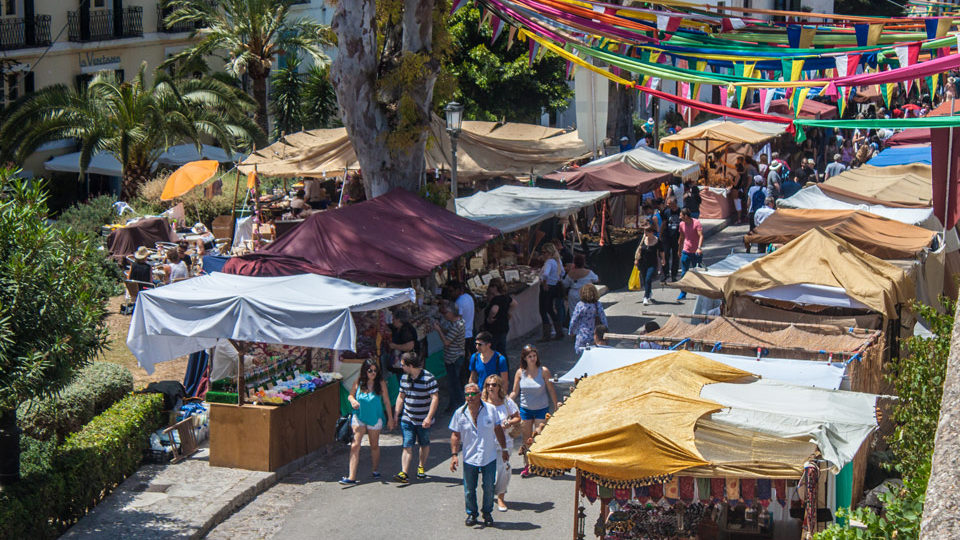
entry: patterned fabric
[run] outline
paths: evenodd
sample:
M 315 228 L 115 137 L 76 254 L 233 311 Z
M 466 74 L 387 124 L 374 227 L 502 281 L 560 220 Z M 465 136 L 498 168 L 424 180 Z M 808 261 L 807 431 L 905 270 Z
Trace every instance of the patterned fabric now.
M 589 304 L 581 301 L 577 303 L 571 318 L 568 333 L 576 336 L 575 347 L 576 354 L 580 355 L 587 346 L 594 343 L 594 333 L 596 321 L 599 318 L 601 324 L 607 325 L 607 319 L 602 305 L 598 302 Z
M 630 499 L 631 495 L 631 488 L 626 488 L 622 489 L 614 489 L 614 498 L 619 504 L 623 504 Z
M 757 483 L 756 479 L 746 478 L 741 480 L 740 484 L 742 498 L 748 506 L 752 505 L 756 497 Z
M 756 496 L 761 505 L 765 508 L 771 503 L 771 495 L 772 483 L 770 479 L 757 479 L 757 487 Z
M 725 496 L 725 483 L 723 478 L 711 478 L 710 492 L 711 498 L 714 502 L 718 502 L 723 500 Z
M 649 486 L 639 486 L 634 488 L 635 498 L 642 504 L 649 500 Z
M 676 503 L 679 499 L 679 478 L 675 477 L 671 481 L 664 484 L 664 495 L 667 499 L 670 504 Z
M 690 504 L 694 499 L 694 492 L 695 482 L 693 477 L 679 477 L 679 498 L 684 502 Z
M 776 492 L 776 497 L 777 501 L 780 506 L 786 506 L 786 496 L 787 492 L 785 479 L 775 479 L 773 482 L 773 486 Z
M 805 467 L 803 480 L 806 493 L 805 508 L 804 529 L 807 531 L 815 531 L 817 526 L 817 490 L 820 473 L 819 468 L 815 465 Z
M 738 501 L 740 500 L 740 482 L 739 478 L 725 478 L 725 491 L 726 499 L 731 502 Z
M 663 497 L 664 487 L 663 483 L 651 484 L 649 492 L 651 500 L 655 503 L 660 501 Z
M 581 490 L 584 496 L 589 500 L 591 504 L 595 502 L 598 497 L 598 488 L 597 484 L 593 480 L 586 478 L 582 478 L 581 485 Z
M 702 502 L 709 502 L 711 499 L 711 478 L 697 478 L 696 480 L 699 499 Z

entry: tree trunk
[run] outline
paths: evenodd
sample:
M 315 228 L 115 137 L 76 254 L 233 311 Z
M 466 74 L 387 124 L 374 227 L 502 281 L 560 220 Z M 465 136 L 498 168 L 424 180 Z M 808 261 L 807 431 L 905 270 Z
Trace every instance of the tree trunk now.
M 20 444 L 19 440 L 20 434 L 16 419 L 16 410 L 0 410 L 0 486 L 11 485 L 19 479 Z
M 253 97 L 257 105 L 254 114 L 254 120 L 263 132 L 262 139 L 257 141 L 258 145 L 264 145 L 270 132 L 269 125 L 267 87 L 267 82 L 270 71 L 264 72 L 250 72 L 253 89 Z
M 404 12 L 402 22 L 402 49 L 397 70 L 410 66 L 404 62 L 414 56 L 427 56 L 422 73 L 398 91 L 382 88 L 380 50 L 377 39 L 376 0 L 358 0 L 353 2 L 338 2 L 331 26 L 338 38 L 338 51 L 331 67 L 331 75 L 344 125 L 356 152 L 367 197 L 376 197 L 395 187 L 416 191 L 424 168 L 424 156 L 434 85 L 440 66 L 431 60 L 434 0 L 404 0 Z
M 128 202 L 132 202 L 138 196 L 140 187 L 151 178 L 152 172 L 151 168 L 149 164 L 140 164 L 132 163 L 123 167 L 121 191 L 121 199 Z
M 613 82 L 610 82 L 606 135 L 611 140 L 613 145 L 619 145 L 620 137 L 627 136 L 632 146 L 636 141 L 633 123 L 633 116 L 636 110 L 637 90 L 623 87 Z
M 931 539 L 960 538 L 960 503 L 954 498 L 956 487 L 960 482 L 960 315 L 960 304 L 958 304 L 958 312 L 955 317 L 941 403 L 940 416 L 935 441 L 930 478 L 927 487 L 922 517 L 920 539 Z

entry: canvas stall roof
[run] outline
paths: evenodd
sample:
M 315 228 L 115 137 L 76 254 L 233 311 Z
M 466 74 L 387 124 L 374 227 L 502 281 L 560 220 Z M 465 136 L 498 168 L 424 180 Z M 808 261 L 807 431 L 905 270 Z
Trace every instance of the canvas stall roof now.
M 723 298 L 722 290 L 728 276 L 743 266 L 763 256 L 765 254 L 733 253 L 720 261 L 712 264 L 706 270 L 702 269 L 690 268 L 674 286 L 686 292 L 715 299 Z
M 127 345 L 147 372 L 152 372 L 154 364 L 215 346 L 218 338 L 353 351 L 357 332 L 350 312 L 380 309 L 415 300 L 414 289 L 392 289 L 368 287 L 328 277 L 309 274 L 284 277 L 255 277 L 212 273 L 140 293 L 127 336 Z
M 119 261 L 133 253 L 141 246 L 153 249 L 157 242 L 177 242 L 178 238 L 164 218 L 144 218 L 124 227 L 116 229 L 109 234 L 106 243 L 107 249 L 115 260 Z
M 685 159 L 647 147 L 640 147 L 595 160 L 581 166 L 581 169 L 603 165 L 615 161 L 621 161 L 639 170 L 651 172 L 667 172 L 684 180 L 690 179 L 695 180 L 700 176 L 700 165 L 696 162 Z
M 395 189 L 385 194 L 361 203 L 313 214 L 275 242 L 251 255 L 232 258 L 224 268 L 225 272 L 247 275 L 290 275 L 304 271 L 295 261 L 300 261 L 315 268 L 312 272 L 354 281 L 379 282 L 395 282 L 424 277 L 434 268 L 463 254 L 478 248 L 501 233 L 496 229 L 458 216 L 402 189 Z
M 724 298 L 728 304 L 738 295 L 749 295 L 753 293 L 787 285 L 808 284 L 842 288 L 849 297 L 868 306 L 888 319 L 898 319 L 897 305 L 906 305 L 915 298 L 915 282 L 905 271 L 864 251 L 829 231 L 816 227 L 803 234 L 776 251 L 740 269 L 729 276 L 724 287 Z
M 765 357 L 758 360 L 754 357 L 704 352 L 697 352 L 698 355 L 756 375 L 766 379 L 786 381 L 799 385 L 831 389 L 840 389 L 845 370 L 844 364 L 790 359 Z M 669 354 L 673 352 L 668 350 L 591 347 L 586 349 L 573 367 L 558 379 L 562 383 L 574 383 L 577 378 L 595 375 Z
M 608 191 L 612 194 L 620 194 L 629 193 L 640 194 L 649 192 L 670 179 L 672 175 L 666 172 L 651 172 L 641 171 L 622 161 L 614 161 L 601 165 L 587 168 L 583 167 L 565 171 L 560 171 L 545 175 L 546 179 L 563 183 L 570 189 L 587 192 L 594 191 Z
M 694 324 L 672 315 L 661 328 L 644 335 L 655 343 L 657 338 L 689 339 L 713 343 L 737 343 L 766 348 L 804 348 L 835 352 L 855 353 L 872 344 L 872 339 L 869 335 L 851 333 L 826 327 L 816 332 L 790 324 L 778 323 L 751 322 L 723 317 L 718 317 L 705 324 Z M 768 327 L 776 324 L 776 329 Z
M 779 209 L 766 218 L 753 232 L 745 236 L 744 241 L 757 244 L 786 243 L 800 236 L 814 227 L 820 227 L 840 237 L 874 256 L 884 259 L 905 259 L 914 257 L 920 252 L 929 247 L 938 233 L 913 225 L 909 225 L 859 210 Z
M 118 160 L 112 154 L 106 153 L 97 153 L 92 156 L 89 164 L 86 170 L 87 174 L 95 174 L 107 176 L 122 176 L 122 166 Z M 80 169 L 80 152 L 75 152 L 54 157 L 48 160 L 44 164 L 44 168 L 49 171 L 73 173 L 79 173 Z
M 911 145 L 929 145 L 931 142 L 931 135 L 930 128 L 918 128 L 916 129 L 909 129 L 901 131 L 888 138 L 884 143 L 888 147 Z
M 586 156 L 590 153 L 576 133 L 527 124 L 497 124 L 489 122 L 464 121 L 458 143 L 457 163 L 459 176 L 463 179 L 484 176 L 545 174 Z M 344 128 L 323 130 L 312 130 L 289 135 L 282 140 L 252 154 L 241 164 L 240 170 L 246 174 L 256 169 L 262 175 L 284 177 L 317 177 L 342 173 L 344 169 L 357 170 L 359 166 L 355 151 Z M 429 139 L 424 153 L 428 169 L 451 169 L 453 156 L 443 120 L 434 115 L 429 128 Z
M 190 162 L 204 159 L 227 163 L 239 161 L 243 156 L 236 153 L 232 156 L 221 148 L 209 145 L 202 145 L 202 149 L 199 153 L 194 144 L 183 144 L 171 147 L 160 155 L 155 163 L 154 169 L 158 164 L 173 167 L 178 167 Z M 94 155 L 87 169 L 87 173 L 109 176 L 121 176 L 123 171 L 120 163 L 112 154 L 101 152 Z M 51 171 L 75 173 L 79 173 L 80 151 L 51 158 L 44 163 L 44 168 Z
M 490 191 L 477 193 L 471 196 L 455 199 L 457 215 L 494 227 L 506 234 L 535 224 L 553 217 L 566 217 L 574 214 L 584 207 L 611 196 L 608 191 L 586 192 L 519 186 L 502 186 Z
M 930 165 L 920 164 L 880 167 L 865 165 L 855 169 L 849 169 L 838 175 L 830 178 L 820 185 L 821 189 L 831 195 L 834 193 L 867 201 L 873 204 L 903 205 L 915 207 L 932 207 L 932 174 Z
M 898 165 L 921 164 L 931 165 L 932 161 L 931 150 L 930 144 L 921 146 L 898 146 L 887 148 L 883 150 L 873 158 L 867 161 L 868 165 L 879 167 Z
M 837 117 L 838 110 L 836 106 L 822 103 L 812 99 L 808 99 L 803 102 L 798 118 L 813 119 L 833 119 Z M 790 106 L 789 100 L 785 99 L 776 99 L 771 101 L 767 113 L 779 116 L 794 117 L 794 112 Z M 745 107 L 744 110 L 753 111 L 762 111 L 762 105 L 758 103 Z
M 822 403 L 806 407 L 796 397 L 807 397 L 811 389 L 758 380 L 754 375 L 687 351 L 678 351 L 585 378 L 538 435 L 528 455 L 532 466 L 548 469 L 574 468 L 613 481 L 644 481 L 683 471 L 687 474 L 706 474 L 734 465 L 744 477 L 797 478 L 814 442 L 837 469 L 848 463 L 864 438 L 877 427 L 874 412 L 875 396 L 828 390 L 818 396 Z M 767 452 L 751 452 L 752 458 L 737 460 L 745 448 L 756 444 Z M 713 443 L 708 461 L 699 448 Z M 710 391 L 707 399 L 702 394 L 716 384 L 724 385 Z M 770 397 L 774 385 L 779 395 Z M 736 437 L 723 437 L 732 431 Z
M 677 141 L 708 140 L 723 143 L 729 143 L 762 144 L 775 137 L 785 132 L 785 126 L 772 124 L 778 126 L 776 133 L 772 127 L 767 127 L 763 121 L 750 124 L 743 122 L 712 120 L 698 125 L 685 128 L 675 134 L 661 139 L 661 143 L 669 143 Z

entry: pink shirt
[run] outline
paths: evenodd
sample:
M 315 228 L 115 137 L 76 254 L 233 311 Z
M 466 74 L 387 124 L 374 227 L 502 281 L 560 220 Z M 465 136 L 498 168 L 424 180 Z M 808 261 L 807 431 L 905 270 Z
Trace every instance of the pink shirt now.
M 702 234 L 702 226 L 698 219 L 694 218 L 691 218 L 690 222 L 680 221 L 679 230 L 684 238 L 682 249 L 682 251 L 690 253 L 695 253 L 700 242 L 700 237 Z

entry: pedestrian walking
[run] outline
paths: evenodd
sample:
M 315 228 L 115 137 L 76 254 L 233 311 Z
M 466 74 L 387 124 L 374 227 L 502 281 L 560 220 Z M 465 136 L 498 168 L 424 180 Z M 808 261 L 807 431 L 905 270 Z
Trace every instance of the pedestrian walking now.
M 479 510 L 484 526 L 492 526 L 494 522 L 492 515 L 497 467 L 497 454 L 501 454 L 501 459 L 508 459 L 505 437 L 496 408 L 492 405 L 481 400 L 478 384 L 471 382 L 464 386 L 465 405 L 457 409 L 450 421 L 449 428 L 452 432 L 451 439 L 451 472 L 456 472 L 462 451 L 464 492 L 466 515 L 465 525 L 472 527 L 478 523 L 477 486 L 482 476 L 482 504 Z
M 423 368 L 423 361 L 417 353 L 407 352 L 401 356 L 401 367 L 404 373 L 400 381 L 400 388 L 395 407 L 395 417 L 400 418 L 402 437 L 402 470 L 394 476 L 394 480 L 401 483 L 409 483 L 408 474 L 413 457 L 414 444 L 419 444 L 417 476 L 420 480 L 426 477 L 425 468 L 430 451 L 429 429 L 433 424 L 439 403 L 438 384 L 434 376 Z
M 447 374 L 446 379 L 448 383 L 448 403 L 445 412 L 451 412 L 463 403 L 462 386 L 461 382 L 466 363 L 464 346 L 465 340 L 465 322 L 460 314 L 457 304 L 445 299 L 440 305 L 441 320 L 434 325 L 444 345 L 444 363 Z
M 512 391 L 509 397 L 519 404 L 521 421 L 522 441 L 521 452 L 524 456 L 525 465 L 520 477 L 525 478 L 530 475 L 526 454 L 527 445 L 531 438 L 535 427 L 546 422 L 546 416 L 557 403 L 557 395 L 552 380 L 550 370 L 541 364 L 538 351 L 534 346 L 527 344 L 521 350 L 521 366 L 516 372 Z
M 680 267 L 680 259 L 679 228 L 681 221 L 680 210 L 674 197 L 667 198 L 667 208 L 661 212 L 662 222 L 662 227 L 660 237 L 663 242 L 663 247 L 665 256 L 664 277 L 664 281 L 669 275 L 670 281 L 676 282 Z
M 488 303 L 485 311 L 484 328 L 492 334 L 492 345 L 495 351 L 505 355 L 508 335 L 510 330 L 510 318 L 512 313 L 519 305 L 517 301 L 507 293 L 507 288 L 502 278 L 493 278 L 487 286 Z
M 701 222 L 693 217 L 688 209 L 683 209 L 681 213 L 680 236 L 679 242 L 682 247 L 681 262 L 681 278 L 691 268 L 700 264 L 702 256 L 703 232 Z M 683 300 L 686 296 L 686 291 L 681 291 L 676 300 Z
M 637 267 L 644 289 L 643 305 L 647 305 L 651 304 L 652 286 L 653 282 L 658 274 L 660 268 L 665 265 L 663 247 L 652 226 L 647 225 L 643 229 L 643 234 L 638 247 L 635 253 L 635 266 Z
M 540 313 L 542 321 L 542 341 L 547 341 L 551 339 L 551 324 L 555 331 L 557 339 L 562 339 L 563 335 L 562 321 L 555 305 L 555 300 L 561 297 L 562 292 L 560 284 L 562 263 L 556 248 L 553 244 L 548 242 L 543 245 L 541 250 L 544 260 L 539 276 L 541 281 L 541 290 L 539 302 Z
M 499 422 L 505 434 L 507 453 L 502 456 L 498 454 L 495 488 L 497 503 L 497 510 L 503 512 L 509 510 L 504 500 L 512 473 L 509 458 L 509 452 L 513 449 L 514 441 L 511 435 L 511 430 L 519 427 L 521 420 L 518 407 L 514 401 L 507 396 L 505 385 L 501 378 L 497 375 L 490 375 L 485 379 L 481 396 L 481 400 L 492 405 L 497 409 Z
M 506 357 L 499 352 L 493 349 L 493 337 L 491 333 L 486 331 L 478 332 L 475 342 L 476 350 L 471 357 L 468 364 L 468 368 L 470 375 L 470 382 L 480 384 L 490 375 L 495 374 L 500 375 L 506 382 L 508 374 L 508 363 Z
M 350 452 L 348 476 L 342 477 L 339 483 L 345 485 L 357 484 L 357 472 L 362 441 L 365 434 L 368 438 L 371 452 L 372 478 L 380 478 L 379 466 L 380 456 L 379 437 L 382 429 L 386 426 L 389 431 L 395 428 L 395 419 L 389 403 L 387 386 L 378 363 L 372 359 L 366 359 L 363 364 L 358 379 L 354 384 L 348 399 L 354 411 L 351 421 L 354 435 Z
M 594 329 L 597 323 L 607 325 L 606 316 L 602 305 L 599 301 L 599 292 L 593 284 L 588 283 L 580 289 L 580 300 L 577 304 L 572 315 L 568 334 L 575 336 L 575 352 L 579 356 L 586 347 L 593 344 Z

